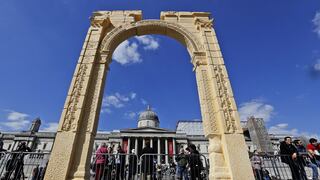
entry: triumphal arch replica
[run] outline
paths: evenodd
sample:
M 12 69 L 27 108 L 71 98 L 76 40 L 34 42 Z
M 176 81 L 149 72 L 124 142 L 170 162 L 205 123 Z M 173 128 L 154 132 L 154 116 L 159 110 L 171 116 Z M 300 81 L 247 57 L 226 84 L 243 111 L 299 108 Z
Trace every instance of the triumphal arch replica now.
M 89 179 L 89 164 L 95 138 L 105 83 L 105 79 L 108 72 L 114 50 L 122 42 L 130 37 L 151 34 L 158 34 L 168 36 L 180 42 L 187 48 L 196 78 L 200 103 L 204 132 L 209 141 L 209 152 L 210 172 L 209 176 L 210 180 L 222 179 L 227 180 L 254 180 L 239 118 L 237 109 L 232 90 L 221 52 L 213 26 L 213 21 L 210 17 L 210 13 L 202 12 L 181 12 L 167 11 L 161 12 L 160 20 L 142 20 L 142 11 L 98 11 L 93 13 L 90 26 L 76 67 L 62 113 L 54 145 L 45 177 L 46 180 L 80 179 Z

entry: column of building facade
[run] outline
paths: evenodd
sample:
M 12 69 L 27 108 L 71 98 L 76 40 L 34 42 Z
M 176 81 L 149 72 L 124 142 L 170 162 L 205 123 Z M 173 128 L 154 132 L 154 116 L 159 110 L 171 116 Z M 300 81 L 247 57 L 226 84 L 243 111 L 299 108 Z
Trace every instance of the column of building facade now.
M 144 148 L 146 144 L 145 143 L 145 137 L 143 137 L 143 143 L 142 141 L 143 145 L 142 143 L 142 148 Z
M 168 140 L 166 137 L 165 142 L 165 163 L 168 164 L 169 162 L 169 160 L 168 155 L 169 157 L 168 152 Z
M 127 151 L 126 155 L 127 153 L 126 157 L 126 161 L 128 164 L 129 160 L 129 154 L 131 154 L 130 149 L 130 143 L 131 145 L 130 137 L 128 137 L 128 143 L 127 147 Z
M 161 145 L 161 141 L 160 143 L 161 139 L 159 137 L 158 140 L 157 145 L 158 143 L 157 151 L 158 157 L 157 155 L 157 160 L 158 164 L 161 164 L 160 158 L 161 148 L 160 150 Z
M 135 140 L 135 154 L 138 155 L 138 137 L 136 137 Z
M 176 163 L 175 155 L 177 151 L 176 148 L 175 138 L 172 138 L 173 148 L 173 161 Z
M 150 147 L 153 148 L 153 138 L 151 136 L 150 141 Z
M 132 138 L 128 137 L 128 141 L 127 150 L 127 154 L 131 153 L 130 152 L 130 147 L 131 139 Z

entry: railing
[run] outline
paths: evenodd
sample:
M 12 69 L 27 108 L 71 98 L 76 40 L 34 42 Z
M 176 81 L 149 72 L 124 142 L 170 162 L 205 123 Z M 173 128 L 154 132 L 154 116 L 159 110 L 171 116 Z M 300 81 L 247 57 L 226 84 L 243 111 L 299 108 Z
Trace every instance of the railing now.
M 293 158 L 292 156 L 284 155 L 258 155 L 251 157 L 251 161 L 254 174 L 257 180 L 301 180 L 316 179 L 320 179 L 319 173 L 319 167 L 320 163 L 316 160 L 310 158 L 308 154 L 304 154 Z
M 0 155 L 0 176 L 1 180 L 18 180 L 22 179 L 33 180 L 42 180 L 44 177 L 45 172 L 47 163 L 49 159 L 50 154 L 48 153 L 38 153 L 30 152 L 26 153 L 18 152 L 2 152 Z
M 161 154 L 144 154 L 139 157 L 135 154 L 94 154 L 91 159 L 90 170 L 90 180 L 106 180 L 121 179 L 132 180 L 163 179 L 168 180 L 174 179 L 207 180 L 209 176 L 209 165 L 207 157 L 203 155 L 186 155 L 187 162 L 179 161 L 179 155 Z M 319 172 L 320 161 L 312 159 L 306 154 L 295 157 L 283 155 L 255 155 L 251 157 L 252 169 L 257 180 L 297 180 L 320 179 Z M 20 179 L 35 180 L 43 180 L 46 167 L 50 154 L 48 153 L 35 153 L 31 152 L 25 153 L 10 152 L 0 153 L 0 180 L 16 180 Z
M 98 180 L 103 179 L 108 180 L 119 179 L 134 180 L 161 179 L 168 180 L 175 179 L 208 180 L 208 166 L 206 157 L 202 155 L 187 155 L 182 158 L 187 161 L 180 161 L 181 159 L 179 155 L 160 154 L 144 154 L 139 157 L 135 154 L 94 154 L 91 160 L 90 171 L 91 179 Z

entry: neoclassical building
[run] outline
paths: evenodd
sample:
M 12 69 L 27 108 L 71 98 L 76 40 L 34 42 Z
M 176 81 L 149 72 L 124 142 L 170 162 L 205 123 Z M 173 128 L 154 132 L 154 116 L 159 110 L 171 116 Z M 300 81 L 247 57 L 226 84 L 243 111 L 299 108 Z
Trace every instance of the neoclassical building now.
M 151 147 L 153 147 L 157 154 L 167 154 L 170 156 L 161 156 L 163 162 L 168 163 L 174 154 L 178 153 L 180 148 L 186 148 L 190 144 L 195 144 L 201 154 L 208 156 L 208 139 L 204 137 L 202 121 L 198 120 L 181 120 L 177 121 L 176 130 L 160 128 L 160 120 L 157 114 L 148 107 L 145 111 L 140 114 L 137 123 L 137 127 L 125 129 L 115 130 L 108 132 L 99 132 L 96 136 L 94 146 L 95 151 L 103 142 L 110 146 L 114 146 L 115 150 L 120 144 L 125 152 L 131 152 L 132 149 L 135 149 L 135 153 L 140 157 L 141 151 L 148 140 L 150 143 Z M 24 141 L 36 152 L 42 152 L 49 153 L 52 149 L 56 134 L 55 132 L 39 132 L 41 121 L 39 117 L 33 121 L 30 130 L 21 132 L 4 132 L 0 133 L 0 137 L 4 144 L 3 148 L 9 151 L 15 150 L 20 141 Z M 279 148 L 279 143 L 285 135 L 279 135 L 267 134 L 262 119 L 250 117 L 247 122 L 242 122 L 242 126 L 244 133 L 246 143 L 250 152 L 256 149 L 263 151 L 264 144 L 269 144 L 269 151 L 277 151 Z M 260 139 L 264 139 L 263 143 Z

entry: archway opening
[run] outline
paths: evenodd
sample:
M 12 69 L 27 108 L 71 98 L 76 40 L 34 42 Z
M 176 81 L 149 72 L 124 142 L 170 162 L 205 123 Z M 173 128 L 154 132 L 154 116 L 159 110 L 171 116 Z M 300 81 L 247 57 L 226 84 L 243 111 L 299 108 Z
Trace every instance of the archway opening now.
M 145 124 L 145 128 L 138 125 L 139 121 L 139 116 L 146 111 L 148 105 L 151 106 L 151 110 L 157 114 L 159 118 L 160 125 L 146 136 L 146 140 L 153 138 L 153 145 L 154 149 L 158 149 L 158 139 L 155 138 L 163 135 L 169 137 L 168 142 L 169 152 L 171 148 L 172 138 L 176 138 L 177 132 L 182 136 L 175 144 L 174 154 L 178 153 L 179 147 L 186 147 L 188 143 L 194 143 L 202 153 L 207 153 L 208 142 L 204 136 L 202 128 L 201 115 L 195 75 L 193 71 L 193 66 L 190 62 L 190 56 L 185 47 L 181 43 L 170 37 L 162 35 L 144 35 L 142 36 L 135 36 L 123 41 L 118 46 L 113 54 L 113 58 L 106 80 L 104 94 L 100 116 L 97 136 L 99 140 L 95 142 L 95 149 L 104 141 L 110 146 L 118 144 L 128 147 L 128 143 L 131 145 L 127 151 L 137 148 L 139 156 L 143 147 L 143 139 L 138 136 L 138 142 L 139 146 L 135 146 L 135 135 L 143 130 L 148 130 L 149 124 Z M 160 154 L 166 154 L 164 139 L 160 139 Z M 189 135 L 198 135 L 200 138 L 199 142 L 188 139 Z M 194 131 L 190 134 L 187 129 L 191 130 L 192 124 L 196 124 L 197 133 Z M 159 133 L 160 128 L 168 132 Z M 131 142 L 127 141 L 130 136 Z M 176 131 L 179 126 L 179 132 Z M 182 125 L 184 129 L 180 128 Z

